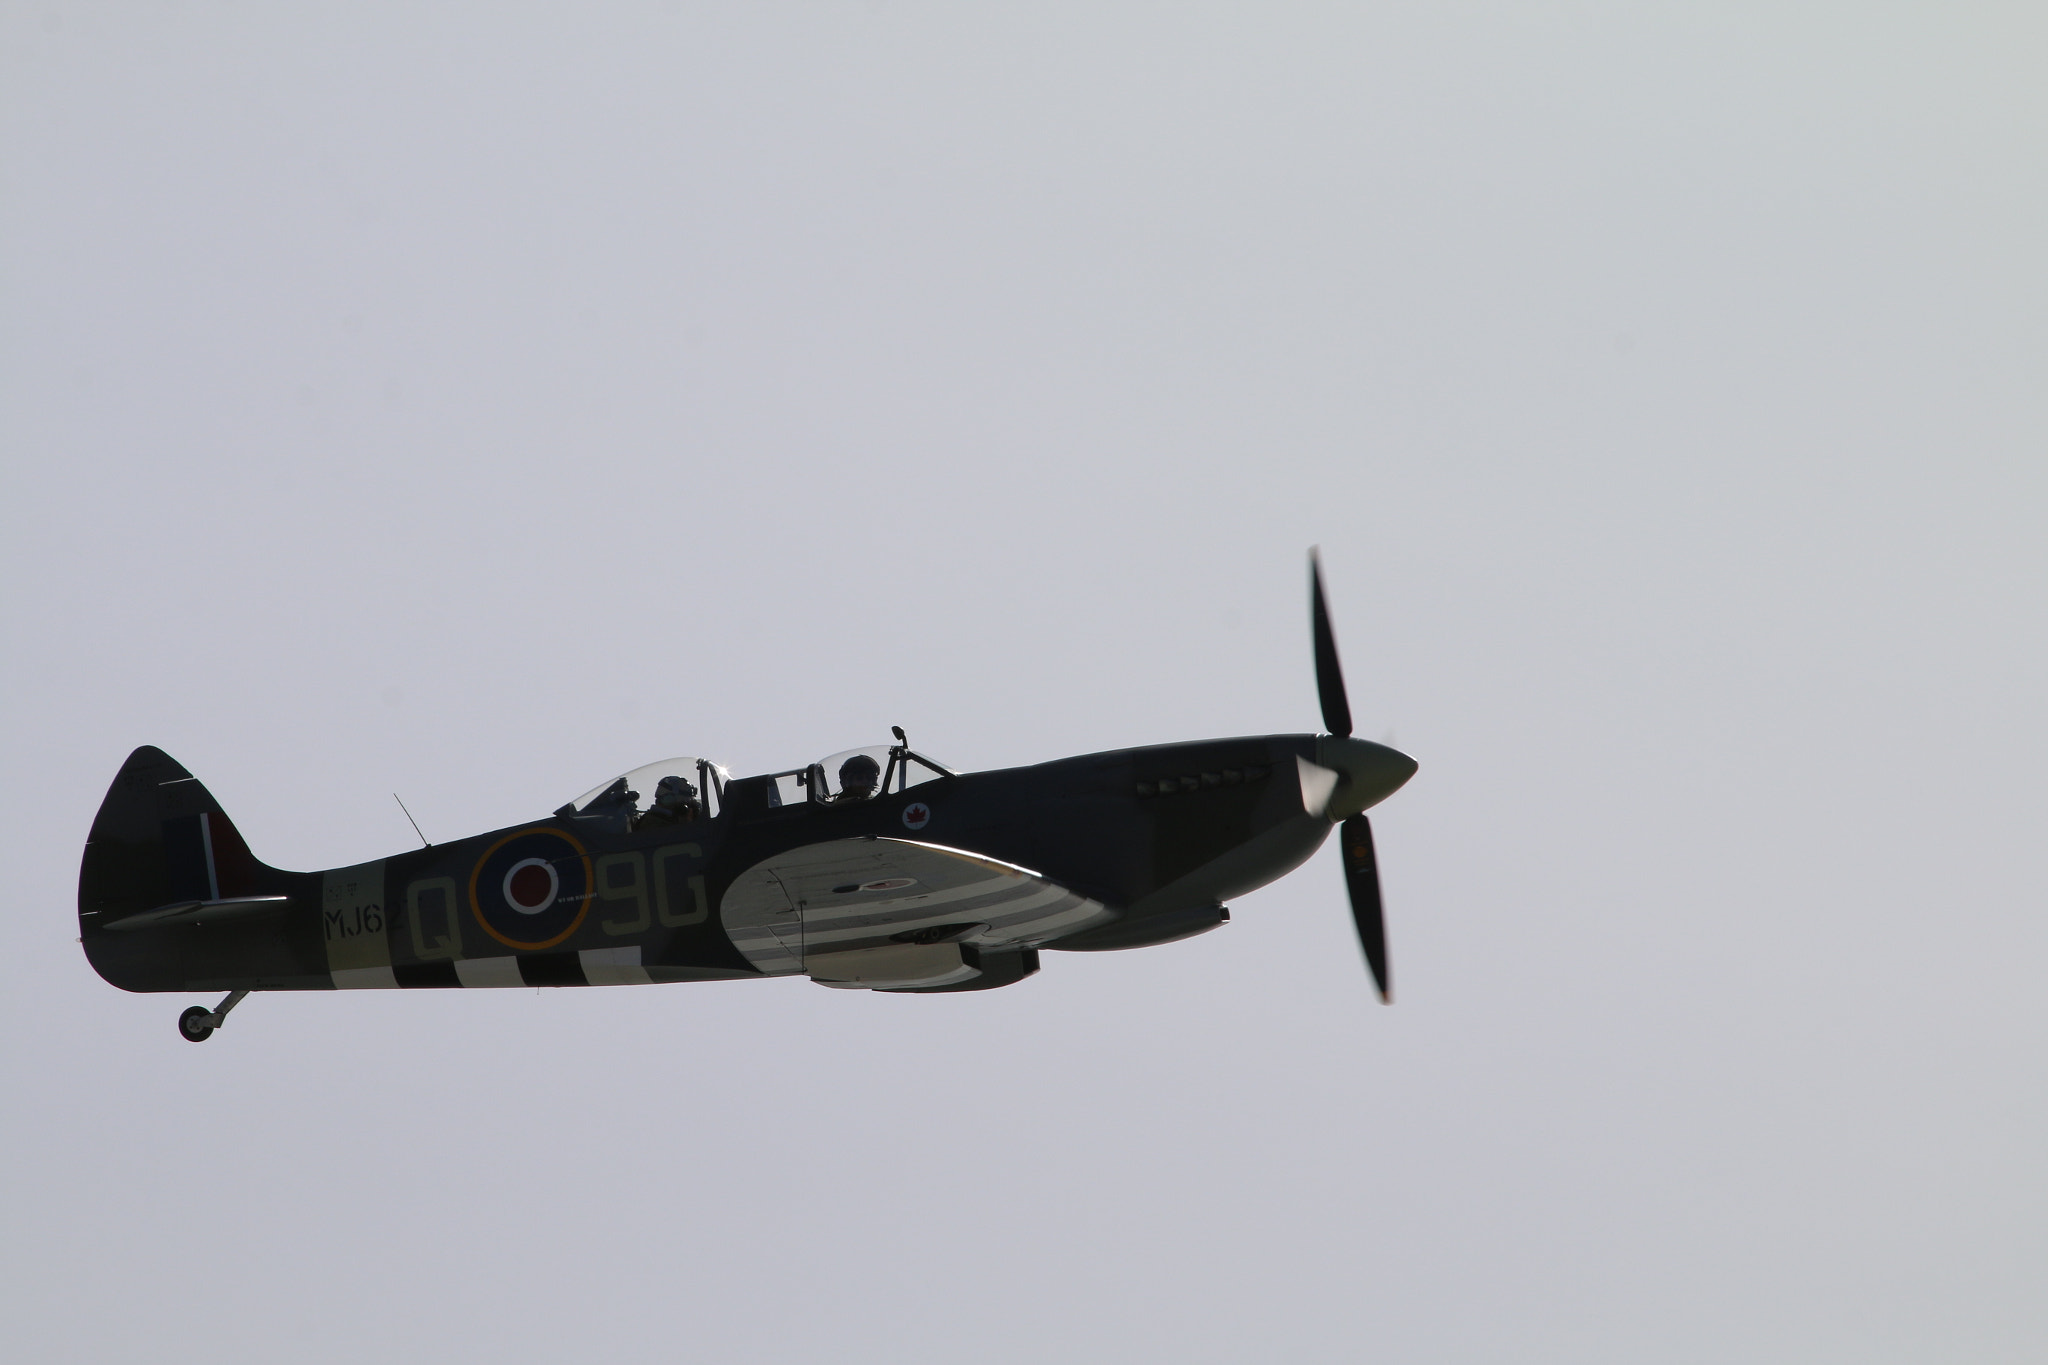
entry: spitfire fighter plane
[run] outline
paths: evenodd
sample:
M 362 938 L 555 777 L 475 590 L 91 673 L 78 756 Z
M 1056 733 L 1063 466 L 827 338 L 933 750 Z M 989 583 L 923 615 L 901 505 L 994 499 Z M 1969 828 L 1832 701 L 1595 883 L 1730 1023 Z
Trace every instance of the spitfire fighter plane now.
M 827 986 L 905 993 L 958 992 L 1008 986 L 1038 971 L 1040 950 L 1101 951 L 1165 944 L 1227 923 L 1226 901 L 1276 880 L 1308 859 L 1336 826 L 1351 907 L 1365 957 L 1383 1001 L 1390 992 L 1375 850 L 1365 811 L 1404 785 L 1418 765 L 1397 750 L 1355 738 L 1316 559 L 1311 556 L 1311 632 L 1325 734 L 1283 734 L 1122 749 L 998 771 L 959 773 L 913 749 L 899 726 L 892 745 L 855 750 L 786 771 L 736 778 L 709 760 L 675 757 L 622 775 L 530 822 L 349 867 L 292 873 L 259 862 L 206 787 L 160 749 L 140 747 L 126 761 L 95 818 L 80 868 L 79 926 L 86 957 L 103 979 L 128 991 L 227 992 L 218 1005 L 186 1008 L 178 1024 L 186 1040 L 205 1041 L 251 991 L 639 984 L 800 975 Z

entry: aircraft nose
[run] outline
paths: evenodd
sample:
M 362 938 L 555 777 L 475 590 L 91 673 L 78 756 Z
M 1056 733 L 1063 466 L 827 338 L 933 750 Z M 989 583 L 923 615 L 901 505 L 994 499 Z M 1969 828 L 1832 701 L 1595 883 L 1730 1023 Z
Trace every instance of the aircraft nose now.
M 1317 739 L 1317 764 L 1344 775 L 1331 798 L 1326 814 L 1332 821 L 1344 819 L 1370 808 L 1400 789 L 1418 770 L 1418 762 L 1408 755 L 1390 747 L 1354 738 L 1326 736 Z

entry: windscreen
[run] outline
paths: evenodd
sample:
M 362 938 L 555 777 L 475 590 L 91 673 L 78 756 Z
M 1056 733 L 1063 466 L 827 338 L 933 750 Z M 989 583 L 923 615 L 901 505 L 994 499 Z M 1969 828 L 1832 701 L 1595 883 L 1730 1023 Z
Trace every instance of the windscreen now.
M 952 774 L 947 768 L 899 746 L 873 746 L 839 752 L 821 761 L 810 768 L 811 799 L 824 804 L 845 804 L 866 800 L 887 792 L 896 792 Z

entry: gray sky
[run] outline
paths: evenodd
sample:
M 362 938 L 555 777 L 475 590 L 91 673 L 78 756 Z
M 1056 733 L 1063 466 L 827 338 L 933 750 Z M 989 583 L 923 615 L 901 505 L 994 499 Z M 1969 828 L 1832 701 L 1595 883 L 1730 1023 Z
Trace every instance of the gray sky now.
M 751 1360 L 2038 1361 L 2048 1350 L 2048 1005 L 2041 984 L 2048 385 L 2048 20 L 2026 5 L 919 6 L 0 6 L 0 555 L 4 555 L 4 844 L 14 926 L 0 964 L 0 1297 L 11 1355 L 38 1360 Z M 259 996 L 203 1049 L 173 1036 L 182 997 L 125 995 L 94 977 L 73 940 L 77 854 L 126 751 L 158 743 L 209 783 L 261 857 L 294 869 L 356 863 L 409 845 L 394 788 L 436 839 L 529 819 L 617 771 L 680 751 L 760 772 L 887 736 L 976 769 L 1130 744 L 1315 727 L 1302 551 L 1322 544 L 1360 733 L 1410 749 L 1422 773 L 1378 814 L 1399 1005 L 1372 1001 L 1330 849 L 1206 937 L 1132 954 L 1060 955 L 1013 989 L 930 999 L 823 991 L 799 980 L 622 990 Z

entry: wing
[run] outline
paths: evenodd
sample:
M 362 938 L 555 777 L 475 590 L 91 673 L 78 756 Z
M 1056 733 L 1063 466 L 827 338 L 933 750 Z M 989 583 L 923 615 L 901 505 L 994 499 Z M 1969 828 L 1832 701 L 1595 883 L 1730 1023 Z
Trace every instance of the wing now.
M 1105 906 L 1027 869 L 966 851 L 909 840 L 874 838 L 831 841 L 787 851 L 753 866 L 733 882 L 721 901 L 721 920 L 735 945 L 756 968 L 767 974 L 807 973 L 822 981 L 879 986 L 882 981 L 924 981 L 962 970 L 960 947 L 996 951 L 1028 948 L 1111 917 Z

